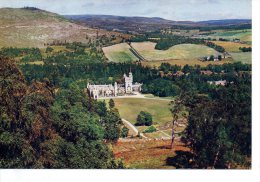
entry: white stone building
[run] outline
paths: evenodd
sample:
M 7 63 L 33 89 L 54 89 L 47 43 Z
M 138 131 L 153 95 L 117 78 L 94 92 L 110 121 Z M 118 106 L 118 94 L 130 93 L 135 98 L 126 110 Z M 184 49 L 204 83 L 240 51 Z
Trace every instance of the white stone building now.
M 106 85 L 93 85 L 89 84 L 87 85 L 87 89 L 92 97 L 95 99 L 97 99 L 100 97 L 116 97 L 122 95 L 131 95 L 135 93 L 133 92 L 140 92 L 141 90 L 142 84 L 140 83 L 133 83 L 133 76 L 131 72 L 129 72 L 129 76 L 128 77 L 125 73 L 124 76 L 124 84 L 119 84 L 116 82 L 115 81 L 114 85 L 110 84 Z

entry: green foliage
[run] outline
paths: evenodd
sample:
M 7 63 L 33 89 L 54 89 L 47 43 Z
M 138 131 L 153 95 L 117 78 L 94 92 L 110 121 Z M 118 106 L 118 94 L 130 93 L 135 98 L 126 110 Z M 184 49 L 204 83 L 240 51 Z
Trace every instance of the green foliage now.
M 84 93 L 79 88 L 76 84 L 70 84 L 67 89 L 61 89 L 55 94 L 51 84 L 46 78 L 44 82 L 33 81 L 31 85 L 27 86 L 20 71 L 11 61 L 1 58 L 0 73 L 0 98 L 1 102 L 0 107 L 0 146 L 1 150 L 0 157 L 0 168 L 124 168 L 123 164 L 114 160 L 113 153 L 103 142 L 104 139 L 115 140 L 118 138 L 121 121 L 118 112 L 112 111 L 99 114 L 92 109 L 100 106 L 99 104 L 91 99 Z
M 48 46 L 45 51 L 45 53 L 51 53 L 54 49 L 53 48 Z
M 157 96 L 164 97 L 173 96 L 171 97 L 178 95 L 180 93 L 180 89 L 179 86 L 175 85 L 172 81 L 163 79 L 161 78 L 157 78 L 157 79 L 149 81 L 143 85 L 142 90 L 143 93 L 151 93 Z
M 124 126 L 121 131 L 121 136 L 122 138 L 126 138 L 128 135 L 129 129 L 128 128 Z
M 137 121 L 135 125 L 137 126 L 141 126 L 143 125 L 147 126 L 151 126 L 153 122 L 152 116 L 149 112 L 141 111 L 137 117 Z
M 145 128 L 144 133 L 152 133 L 157 131 L 157 130 L 155 126 L 152 125 L 150 126 L 146 129 Z
M 110 99 L 109 102 L 109 108 L 111 109 L 115 107 L 115 104 L 113 99 Z

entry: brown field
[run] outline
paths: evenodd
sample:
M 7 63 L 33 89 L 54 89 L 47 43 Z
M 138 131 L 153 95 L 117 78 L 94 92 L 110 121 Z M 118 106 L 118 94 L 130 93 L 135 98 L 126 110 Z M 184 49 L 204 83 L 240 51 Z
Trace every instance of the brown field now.
M 218 45 L 224 47 L 227 52 L 241 52 L 239 49 L 239 47 L 251 47 L 251 45 L 247 44 L 243 44 L 234 42 L 218 41 L 211 41 Z
M 234 61 L 231 59 L 226 59 L 222 61 L 216 62 L 209 61 L 207 62 L 203 62 L 197 59 L 188 59 L 184 60 L 176 59 L 177 60 L 174 59 L 170 60 L 154 61 L 144 61 L 143 60 L 142 65 L 152 67 L 158 67 L 163 63 L 169 63 L 173 65 L 176 65 L 183 66 L 187 64 L 192 66 L 197 65 L 199 65 L 203 67 L 206 66 L 210 64 L 219 65 L 226 63 L 231 63 Z
M 171 140 L 154 140 L 146 141 L 148 140 L 135 139 L 137 140 L 129 141 L 119 141 L 115 144 L 113 146 L 113 152 L 116 158 L 119 159 L 123 159 L 124 163 L 125 163 L 126 167 L 130 168 L 147 169 L 172 169 L 177 168 L 173 165 L 169 164 L 169 162 L 167 162 L 167 159 L 172 158 L 176 155 L 176 151 L 189 151 L 189 148 L 185 147 L 184 144 L 179 141 L 176 141 L 176 145 L 173 150 L 170 148 Z

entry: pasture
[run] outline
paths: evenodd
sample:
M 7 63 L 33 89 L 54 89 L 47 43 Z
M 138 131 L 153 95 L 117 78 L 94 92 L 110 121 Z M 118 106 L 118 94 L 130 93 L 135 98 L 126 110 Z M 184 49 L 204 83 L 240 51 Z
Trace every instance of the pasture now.
M 130 62 L 137 61 L 138 59 L 130 50 L 130 46 L 126 43 L 119 43 L 121 44 L 116 44 L 111 46 L 102 48 L 103 51 L 107 59 L 112 62 Z
M 219 53 L 213 49 L 203 45 L 187 44 L 183 44 L 177 45 L 172 47 L 167 50 L 156 50 L 155 47 L 156 43 L 150 42 L 135 42 L 131 44 L 134 49 L 147 60 L 150 61 L 156 61 L 160 60 L 161 61 L 165 60 L 180 59 L 194 59 L 206 56 L 213 55 L 217 55 L 221 53 Z
M 252 53 L 250 52 L 243 52 L 239 53 L 230 53 L 233 58 L 234 61 L 236 62 L 240 62 L 250 64 L 252 64 Z
M 250 44 L 252 41 L 252 33 L 251 29 L 248 29 L 244 30 L 236 30 L 220 31 L 215 33 L 207 37 L 213 38 L 220 39 L 218 38 L 223 38 L 231 40 L 236 39 L 240 39 L 242 41 L 246 42 Z
M 217 45 L 224 47 L 227 52 L 242 52 L 238 49 L 241 47 L 251 47 L 251 45 L 247 44 L 238 43 L 234 42 L 218 41 L 211 41 L 213 42 Z

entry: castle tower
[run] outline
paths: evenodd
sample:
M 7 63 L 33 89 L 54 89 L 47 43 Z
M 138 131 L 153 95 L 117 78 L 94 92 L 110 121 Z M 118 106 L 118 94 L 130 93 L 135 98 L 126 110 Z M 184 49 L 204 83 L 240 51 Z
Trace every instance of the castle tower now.
M 115 82 L 114 85 L 114 96 L 116 97 L 118 93 L 118 89 L 117 82 Z
M 132 87 L 133 83 L 133 76 L 131 72 L 130 71 L 128 78 L 125 74 L 124 76 L 125 80 L 125 92 L 129 94 L 130 93 L 132 93 L 133 89 L 133 85 Z

